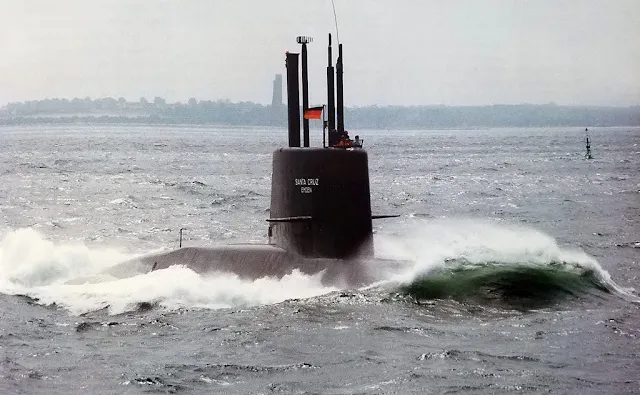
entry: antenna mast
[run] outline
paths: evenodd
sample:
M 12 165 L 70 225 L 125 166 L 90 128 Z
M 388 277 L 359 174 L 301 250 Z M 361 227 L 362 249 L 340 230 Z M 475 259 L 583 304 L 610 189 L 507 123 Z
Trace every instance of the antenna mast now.
M 302 105 L 303 109 L 303 114 L 309 109 L 308 100 L 308 72 L 307 49 L 307 44 L 312 42 L 314 40 L 310 37 L 306 36 L 298 36 L 296 39 L 298 43 L 302 45 L 302 52 L 301 50 L 302 58 L 302 91 L 303 101 Z M 303 116 L 303 147 L 309 147 L 309 120 Z
M 337 20 L 337 16 L 335 6 L 335 2 L 336 1 L 332 0 L 332 4 L 333 10 L 334 18 L 336 29 L 336 36 L 338 44 L 340 44 L 339 35 L 338 24 Z

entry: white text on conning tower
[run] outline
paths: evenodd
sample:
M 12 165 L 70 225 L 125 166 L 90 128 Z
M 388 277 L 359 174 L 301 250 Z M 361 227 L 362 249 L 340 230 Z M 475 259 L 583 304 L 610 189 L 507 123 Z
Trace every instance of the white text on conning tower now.
M 313 186 L 318 186 L 319 184 L 319 178 L 295 178 L 294 181 L 294 185 L 296 186 L 300 186 L 300 192 L 305 194 L 312 193 L 313 191 Z

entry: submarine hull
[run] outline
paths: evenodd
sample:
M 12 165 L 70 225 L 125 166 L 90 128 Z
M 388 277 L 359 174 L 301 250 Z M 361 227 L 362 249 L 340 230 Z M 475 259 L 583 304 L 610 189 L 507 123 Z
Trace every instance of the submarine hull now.
M 247 280 L 254 280 L 265 277 L 281 278 L 296 270 L 307 275 L 320 275 L 321 283 L 326 286 L 333 286 L 341 288 L 365 286 L 387 278 L 394 273 L 400 272 L 404 262 L 377 258 L 336 259 L 324 258 L 310 258 L 301 256 L 272 245 L 248 245 L 229 245 L 214 247 L 186 247 L 162 253 L 143 256 L 120 264 L 108 270 L 106 274 L 121 278 L 142 274 L 176 265 L 182 265 L 202 275 L 218 273 L 230 273 Z

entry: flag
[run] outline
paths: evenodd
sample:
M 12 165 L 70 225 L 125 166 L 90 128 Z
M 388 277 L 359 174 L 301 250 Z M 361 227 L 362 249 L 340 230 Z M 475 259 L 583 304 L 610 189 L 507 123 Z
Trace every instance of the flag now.
M 317 106 L 319 107 L 314 107 L 307 109 L 304 113 L 304 118 L 307 119 L 322 119 L 322 116 L 323 106 Z

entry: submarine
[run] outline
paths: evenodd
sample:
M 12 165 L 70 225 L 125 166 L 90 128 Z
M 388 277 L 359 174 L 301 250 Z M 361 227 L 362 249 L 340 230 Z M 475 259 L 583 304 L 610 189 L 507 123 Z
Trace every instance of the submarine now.
M 308 116 L 303 117 L 303 138 L 301 143 L 300 116 L 299 53 L 286 52 L 286 77 L 288 117 L 288 146 L 273 151 L 271 189 L 270 218 L 266 219 L 268 227 L 268 242 L 264 244 L 237 244 L 209 247 L 184 247 L 166 252 L 144 256 L 112 268 L 108 274 L 117 275 L 122 271 L 133 269 L 136 275 L 176 265 L 183 265 L 198 273 L 227 272 L 245 279 L 255 279 L 263 277 L 282 277 L 296 270 L 309 275 L 320 275 L 322 284 L 344 287 L 367 285 L 386 278 L 402 266 L 402 262 L 375 257 L 372 220 L 399 216 L 397 215 L 372 215 L 369 178 L 368 153 L 357 140 L 355 144 L 349 139 L 344 123 L 343 80 L 343 45 L 338 42 L 338 54 L 334 71 L 331 38 L 329 33 L 328 47 L 326 120 L 323 119 L 323 147 L 310 147 Z M 302 75 L 303 113 L 308 109 L 307 44 L 312 39 L 308 37 L 298 37 L 297 41 L 302 45 Z

